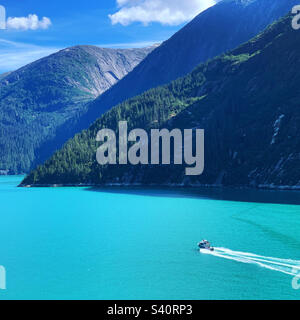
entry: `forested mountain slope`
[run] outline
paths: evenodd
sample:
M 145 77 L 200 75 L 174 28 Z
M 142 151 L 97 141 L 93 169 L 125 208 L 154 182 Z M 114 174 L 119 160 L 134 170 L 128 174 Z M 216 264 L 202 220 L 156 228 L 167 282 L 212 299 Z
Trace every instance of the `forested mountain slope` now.
M 167 85 L 148 91 L 117 106 L 105 114 L 88 129 L 77 135 L 49 160 L 35 170 L 24 180 L 23 185 L 76 184 L 140 184 L 144 185 L 155 184 L 162 185 L 169 184 L 204 185 L 300 188 L 300 92 L 298 86 L 300 82 L 300 73 L 297 67 L 300 63 L 300 31 L 292 30 L 290 15 L 268 27 L 264 32 L 238 48 L 197 67 L 192 73 Z M 200 128 L 205 129 L 205 169 L 203 175 L 193 177 L 185 176 L 185 165 L 162 166 L 142 166 L 120 165 L 100 166 L 96 161 L 96 150 L 100 143 L 95 141 L 98 130 L 105 128 L 116 129 L 119 120 L 127 120 L 130 128 L 144 128 L 148 130 L 152 128 Z

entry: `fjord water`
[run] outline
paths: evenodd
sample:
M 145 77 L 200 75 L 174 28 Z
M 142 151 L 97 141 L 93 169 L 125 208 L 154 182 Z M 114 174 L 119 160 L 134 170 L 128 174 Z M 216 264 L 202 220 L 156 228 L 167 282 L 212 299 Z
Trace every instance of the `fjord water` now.
M 120 189 L 95 190 L 87 188 L 16 188 L 22 177 L 0 177 L 0 264 L 6 268 L 7 278 L 7 290 L 0 290 L 0 299 L 300 299 L 300 290 L 292 289 L 293 268 L 300 268 L 300 208 L 297 204 L 298 192 L 263 192 L 246 190 L 237 192 L 232 190 L 226 192 L 209 190 L 197 192 L 141 189 L 132 190 Z M 217 251 L 200 253 L 196 248 L 196 243 L 203 238 L 211 240 Z M 277 203 L 280 198 L 289 200 L 290 204 Z M 246 202 L 247 194 L 257 202 Z

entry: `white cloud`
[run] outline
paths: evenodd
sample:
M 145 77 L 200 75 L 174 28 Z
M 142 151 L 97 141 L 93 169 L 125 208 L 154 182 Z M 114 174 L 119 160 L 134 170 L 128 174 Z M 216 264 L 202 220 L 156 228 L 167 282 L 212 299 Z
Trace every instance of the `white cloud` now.
M 9 71 L 13 71 L 25 65 L 41 58 L 49 55 L 60 50 L 57 48 L 45 47 L 29 44 L 11 41 L 3 39 L 0 39 L 0 74 Z
M 34 14 L 29 14 L 28 17 L 10 17 L 7 19 L 7 23 L 6 25 L 7 29 L 24 30 L 31 30 L 44 29 L 48 29 L 51 25 L 51 21 L 48 17 L 43 17 L 40 21 L 38 16 Z
M 117 0 L 117 4 L 119 9 L 116 13 L 109 15 L 109 16 L 113 25 L 119 23 L 125 26 L 135 22 L 140 22 L 146 25 L 152 22 L 158 22 L 165 25 L 177 25 L 190 20 L 201 12 L 217 3 L 220 0 Z

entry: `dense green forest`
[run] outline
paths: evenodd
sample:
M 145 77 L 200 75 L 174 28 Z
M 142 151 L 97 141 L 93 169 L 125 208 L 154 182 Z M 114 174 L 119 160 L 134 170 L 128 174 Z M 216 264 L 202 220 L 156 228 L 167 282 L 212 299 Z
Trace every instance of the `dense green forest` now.
M 30 173 L 21 185 L 74 184 L 130 184 L 134 183 L 145 184 L 193 184 L 261 187 L 279 186 L 300 187 L 300 127 L 300 93 L 298 87 L 300 80 L 300 73 L 297 67 L 300 63 L 300 40 L 299 33 L 291 28 L 291 15 L 273 24 L 258 36 L 234 50 L 202 64 L 186 76 L 167 85 L 150 90 L 115 107 L 100 118 L 88 129 L 78 134 L 64 145 L 62 149 L 54 154 L 50 160 Z M 130 128 L 143 128 L 147 130 L 154 128 L 205 128 L 205 170 L 203 175 L 195 177 L 184 176 L 184 166 L 126 166 L 122 165 L 100 166 L 96 161 L 96 149 L 101 144 L 95 141 L 98 130 L 105 128 L 116 129 L 119 120 L 127 120 Z

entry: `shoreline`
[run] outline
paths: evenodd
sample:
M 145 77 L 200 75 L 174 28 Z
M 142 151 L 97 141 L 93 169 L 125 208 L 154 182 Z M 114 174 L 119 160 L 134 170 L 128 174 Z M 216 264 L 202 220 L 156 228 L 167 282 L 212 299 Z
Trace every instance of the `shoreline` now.
M 281 191 L 300 191 L 300 185 L 292 186 L 287 186 L 281 185 L 283 186 L 269 185 L 258 185 L 257 187 L 245 186 L 227 186 L 215 184 L 154 184 L 130 183 L 108 183 L 102 184 L 80 183 L 72 183 L 68 184 L 64 183 L 65 184 L 35 184 L 29 185 L 21 184 L 17 187 L 24 188 L 61 188 L 74 187 L 79 188 L 90 187 L 94 188 L 111 187 L 128 187 L 157 188 L 161 187 L 162 188 L 189 188 L 194 189 L 198 188 L 217 189 L 225 189 L 248 190 L 255 190 L 260 191 L 258 190 Z

